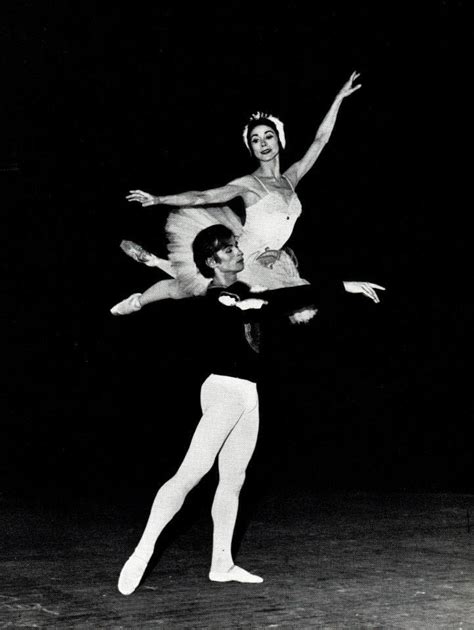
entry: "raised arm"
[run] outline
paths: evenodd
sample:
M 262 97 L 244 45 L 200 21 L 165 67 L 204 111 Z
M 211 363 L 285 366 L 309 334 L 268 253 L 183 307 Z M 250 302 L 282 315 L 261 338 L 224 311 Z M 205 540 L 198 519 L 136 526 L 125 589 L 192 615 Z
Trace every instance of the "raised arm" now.
M 291 179 L 295 186 L 301 179 L 313 166 L 330 137 L 332 133 L 342 101 L 348 96 L 360 88 L 362 84 L 354 85 L 354 83 L 359 76 L 359 73 L 353 72 L 349 79 L 344 85 L 338 93 L 330 108 L 318 129 L 315 137 L 311 145 L 301 160 L 297 161 L 286 171 L 286 175 Z
M 130 202 L 134 201 L 139 203 L 143 206 L 162 205 L 168 205 L 180 207 L 189 207 L 213 204 L 225 203 L 235 198 L 243 195 L 248 189 L 246 182 L 247 178 L 243 177 L 232 181 L 222 187 L 201 191 L 190 191 L 173 195 L 155 196 L 140 190 L 131 190 L 129 195 L 125 198 Z

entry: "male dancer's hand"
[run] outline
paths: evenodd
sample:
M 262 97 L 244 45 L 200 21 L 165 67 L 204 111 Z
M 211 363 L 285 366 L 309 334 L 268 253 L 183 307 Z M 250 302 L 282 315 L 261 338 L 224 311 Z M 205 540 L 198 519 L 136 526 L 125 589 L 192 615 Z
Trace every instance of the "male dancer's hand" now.
M 381 302 L 375 290 L 373 289 L 383 290 L 383 292 L 386 288 L 371 282 L 347 281 L 342 282 L 346 291 L 350 293 L 360 293 L 371 299 L 376 303 Z
M 248 310 L 252 309 L 254 310 L 262 308 L 264 305 L 268 304 L 268 301 L 258 298 L 249 298 L 236 303 L 235 306 L 242 310 Z
M 267 301 L 259 298 L 250 298 L 242 300 L 238 300 L 235 296 L 224 294 L 218 298 L 220 303 L 221 303 L 225 306 L 234 306 L 242 310 L 259 309 L 268 303 Z
M 292 313 L 289 317 L 292 324 L 301 324 L 308 323 L 318 313 L 318 309 L 306 307 Z

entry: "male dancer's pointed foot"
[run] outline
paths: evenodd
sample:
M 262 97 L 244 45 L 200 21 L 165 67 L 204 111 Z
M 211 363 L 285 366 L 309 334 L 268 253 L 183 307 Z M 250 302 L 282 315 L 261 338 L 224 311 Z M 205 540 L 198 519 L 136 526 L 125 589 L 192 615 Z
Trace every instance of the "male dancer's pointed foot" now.
M 229 582 L 233 581 L 243 583 L 263 583 L 263 578 L 254 574 L 252 574 L 238 566 L 235 565 L 225 572 L 210 571 L 209 576 L 209 580 L 217 582 Z
M 139 557 L 135 554 L 132 554 L 123 567 L 119 576 L 118 587 L 119 592 L 124 595 L 130 595 L 136 590 L 142 578 L 148 564 L 149 562 Z
M 143 247 L 137 244 L 132 241 L 126 240 L 121 240 L 120 247 L 125 253 L 136 261 L 144 264 L 151 267 L 160 267 L 160 260 L 158 257 L 144 249 Z
M 142 294 L 140 293 L 134 293 L 127 298 L 118 303 L 111 308 L 110 311 L 113 315 L 126 315 L 135 312 L 139 311 L 142 307 L 139 299 Z

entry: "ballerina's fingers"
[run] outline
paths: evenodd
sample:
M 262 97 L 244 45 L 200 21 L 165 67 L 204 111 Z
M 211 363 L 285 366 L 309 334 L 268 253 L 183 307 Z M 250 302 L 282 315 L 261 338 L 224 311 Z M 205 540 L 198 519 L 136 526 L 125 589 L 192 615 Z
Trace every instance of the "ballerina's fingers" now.
M 136 201 L 140 203 L 144 203 L 144 202 L 149 200 L 150 199 L 150 195 L 140 190 L 129 190 L 130 194 L 125 197 L 129 201 Z
M 350 79 L 347 84 L 341 89 L 340 94 L 341 97 L 344 98 L 350 95 L 362 87 L 362 84 L 359 84 L 353 87 Z
M 354 71 L 351 75 L 349 79 L 343 87 L 341 91 L 343 95 L 343 96 L 347 96 L 351 94 L 362 86 L 362 84 L 359 84 L 355 86 L 353 84 L 356 79 L 360 76 L 360 73 Z

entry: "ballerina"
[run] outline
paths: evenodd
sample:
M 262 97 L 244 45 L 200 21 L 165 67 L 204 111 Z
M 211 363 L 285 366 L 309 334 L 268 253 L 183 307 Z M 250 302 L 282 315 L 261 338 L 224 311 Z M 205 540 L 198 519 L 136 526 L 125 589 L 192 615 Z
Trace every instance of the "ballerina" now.
M 135 293 L 111 308 L 113 315 L 127 314 L 140 310 L 144 305 L 163 299 L 176 299 L 205 293 L 209 282 L 197 269 L 190 254 L 193 239 L 200 230 L 218 222 L 229 228 L 236 236 L 247 263 L 241 279 L 249 285 L 272 289 L 308 283 L 299 274 L 295 254 L 285 246 L 302 211 L 301 203 L 296 193 L 297 185 L 313 166 L 330 137 L 334 128 L 339 109 L 344 99 L 360 88 L 362 84 L 355 84 L 360 73 L 353 72 L 336 96 L 330 108 L 319 127 L 313 141 L 305 154 L 282 173 L 280 169 L 280 152 L 286 145 L 284 125 L 276 116 L 259 112 L 251 116 L 243 131 L 243 140 L 250 154 L 258 160 L 259 165 L 253 173 L 234 179 L 224 186 L 203 191 L 193 191 L 171 195 L 157 196 L 138 190 L 131 190 L 127 198 L 129 202 L 139 202 L 143 207 L 161 204 L 178 207 L 170 213 L 165 228 L 168 239 L 168 260 L 156 257 L 130 241 L 123 241 L 121 245 L 125 252 L 136 260 L 164 270 L 172 278 L 157 282 L 142 293 Z M 246 212 L 245 226 L 229 207 L 204 207 L 213 204 L 224 204 L 238 197 L 243 200 Z

